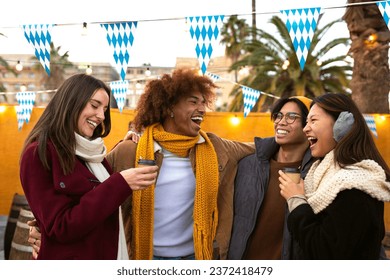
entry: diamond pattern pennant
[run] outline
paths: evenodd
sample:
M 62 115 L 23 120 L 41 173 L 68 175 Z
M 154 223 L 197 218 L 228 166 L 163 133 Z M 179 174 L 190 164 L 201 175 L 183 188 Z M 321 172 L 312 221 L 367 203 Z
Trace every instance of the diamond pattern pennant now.
M 218 38 L 220 34 L 219 30 L 223 26 L 224 15 L 217 15 L 213 16 L 205 16 L 187 17 L 187 21 L 189 21 L 189 29 L 191 37 L 195 43 L 195 49 L 196 53 L 202 73 L 205 74 L 207 67 L 212 55 L 213 49 Z
M 120 22 L 108 24 L 100 24 L 106 30 L 107 34 L 106 39 L 107 37 L 108 45 L 112 47 L 114 51 L 113 55 L 116 66 L 116 69 L 122 80 L 125 80 L 126 73 L 129 62 L 130 54 L 130 50 L 133 44 L 134 40 L 134 33 L 137 27 L 137 21 L 131 22 Z
M 379 137 L 378 136 L 376 128 L 376 125 L 374 116 L 367 114 L 365 114 L 363 115 L 366 122 L 369 128 L 375 137 Z
M 305 8 L 301 9 L 281 10 L 282 17 L 289 32 L 298 60 L 300 64 L 300 69 L 303 70 L 304 68 L 309 49 L 310 49 L 311 41 L 315 31 L 317 24 L 318 19 L 322 9 L 319 7 L 315 8 Z
M 208 72 L 206 72 L 206 75 L 210 78 L 211 78 L 214 83 L 219 80 L 221 79 L 221 77 L 215 74 Z
M 23 110 L 21 106 L 16 106 L 16 113 L 18 125 L 18 130 L 21 130 L 23 126 L 25 121 L 24 122 Z
M 119 108 L 119 109 L 121 113 L 125 104 L 126 98 L 128 92 L 128 88 L 129 84 L 128 80 L 123 80 L 125 81 L 114 81 L 110 82 L 110 84 L 111 90 Z
M 241 86 L 243 92 L 244 104 L 244 117 L 246 117 L 250 112 L 256 103 L 261 93 L 260 91 L 244 86 Z
M 381 1 L 383 2 L 378 2 L 376 3 L 382 15 L 384 20 L 387 25 L 387 26 L 390 31 L 390 1 Z
M 19 106 L 17 106 L 17 110 L 18 128 L 21 129 L 23 125 L 24 122 L 28 123 L 30 119 L 33 108 L 35 101 L 36 93 L 34 92 L 17 92 L 16 96 Z
M 47 74 L 50 76 L 50 52 L 51 36 L 52 24 L 36 24 L 34 25 L 23 25 L 24 34 L 26 38 L 29 43 L 35 50 L 35 54 L 44 68 Z

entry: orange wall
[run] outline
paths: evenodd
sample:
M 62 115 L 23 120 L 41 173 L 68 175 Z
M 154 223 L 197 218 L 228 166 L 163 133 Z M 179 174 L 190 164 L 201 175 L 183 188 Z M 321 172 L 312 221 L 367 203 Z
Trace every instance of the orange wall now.
M 1 139 L 0 152 L 1 156 L 0 167 L 0 215 L 8 215 L 14 192 L 23 193 L 19 180 L 19 161 L 20 151 L 27 135 L 43 112 L 44 108 L 34 107 L 29 124 L 24 125 L 19 132 L 17 125 L 16 111 L 14 106 L 0 106 L 0 129 Z M 242 113 L 209 112 L 202 125 L 202 129 L 209 132 L 213 132 L 222 137 L 229 139 L 247 142 L 251 142 L 255 136 L 265 137 L 273 135 L 273 127 L 268 113 L 250 113 L 245 119 Z M 128 122 L 133 119 L 135 113 L 131 110 L 123 110 L 121 114 L 117 109 L 112 109 L 112 129 L 110 135 L 105 139 L 105 143 L 108 149 L 112 148 L 125 134 L 127 130 Z M 379 150 L 390 166 L 390 135 L 389 131 L 390 123 L 390 115 L 375 115 L 376 125 L 377 123 L 378 138 L 374 138 Z M 390 203 L 386 204 L 386 217 L 387 231 L 390 231 Z M 232 125 L 231 119 L 236 116 L 239 121 L 239 125 Z

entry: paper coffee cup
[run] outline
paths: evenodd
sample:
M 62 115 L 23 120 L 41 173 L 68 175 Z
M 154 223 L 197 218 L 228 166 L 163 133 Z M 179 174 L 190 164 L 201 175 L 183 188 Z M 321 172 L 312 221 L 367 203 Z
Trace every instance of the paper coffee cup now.
M 298 168 L 286 167 L 288 168 L 284 168 L 281 170 L 292 179 L 295 183 L 299 183 L 301 178 L 300 170 Z
M 139 168 L 141 166 L 152 166 L 156 165 L 156 164 L 155 160 L 140 159 L 138 160 L 138 164 Z

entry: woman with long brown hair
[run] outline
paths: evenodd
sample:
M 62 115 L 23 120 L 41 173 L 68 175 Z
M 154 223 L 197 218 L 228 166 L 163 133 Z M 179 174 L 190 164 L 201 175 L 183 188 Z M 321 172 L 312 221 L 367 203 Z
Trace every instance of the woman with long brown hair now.
M 123 258 L 123 254 L 127 256 L 126 245 L 118 246 L 121 239 L 125 245 L 124 230 L 120 239 L 119 206 L 134 190 L 144 189 L 153 183 L 157 175 L 157 166 L 125 170 L 112 174 L 112 170 L 105 158 L 106 150 L 102 138 L 109 134 L 111 127 L 109 102 L 111 91 L 105 83 L 91 76 L 83 74 L 77 74 L 66 80 L 59 88 L 25 141 L 20 163 L 20 175 L 22 186 L 41 233 L 39 244 L 40 250 L 37 259 L 112 259 Z

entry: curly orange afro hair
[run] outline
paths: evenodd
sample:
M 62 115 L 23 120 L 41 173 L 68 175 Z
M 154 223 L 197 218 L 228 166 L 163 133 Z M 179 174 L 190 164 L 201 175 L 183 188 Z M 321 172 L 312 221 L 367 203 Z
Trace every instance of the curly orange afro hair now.
M 144 93 L 140 97 L 136 109 L 136 115 L 134 121 L 134 126 L 137 131 L 142 131 L 145 127 L 158 122 L 163 123 L 164 119 L 169 116 L 169 110 L 183 98 L 184 98 L 195 92 L 201 92 L 205 98 L 206 106 L 211 109 L 216 97 L 214 89 L 218 88 L 211 79 L 206 76 L 199 75 L 194 70 L 188 69 L 177 69 L 171 74 L 165 74 L 159 79 L 152 80 L 146 85 Z

